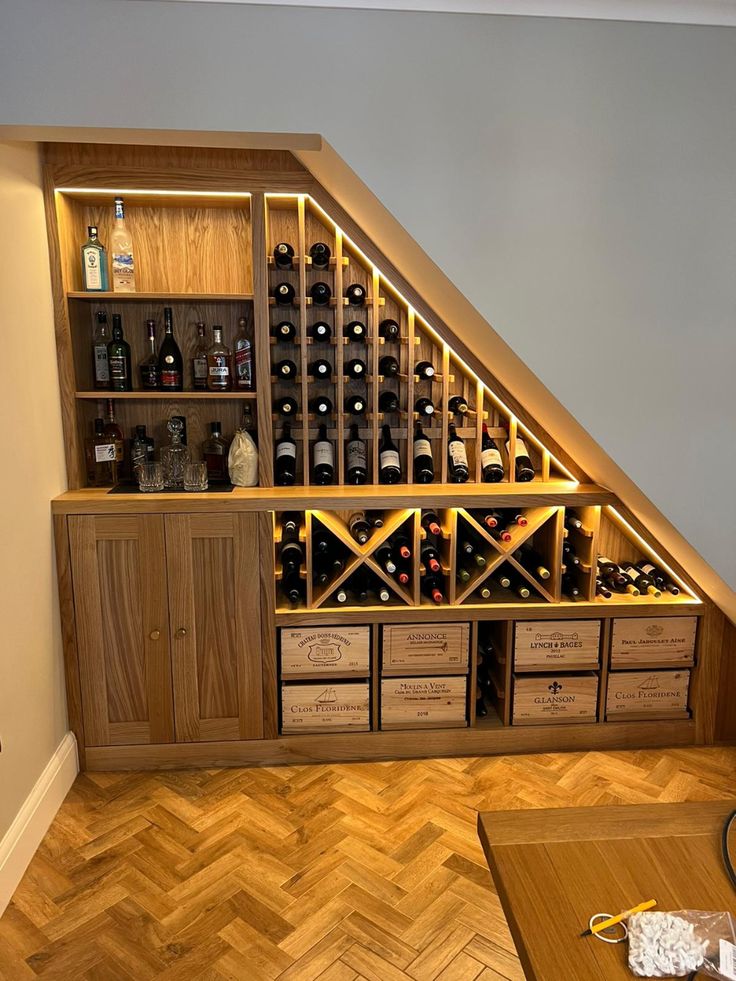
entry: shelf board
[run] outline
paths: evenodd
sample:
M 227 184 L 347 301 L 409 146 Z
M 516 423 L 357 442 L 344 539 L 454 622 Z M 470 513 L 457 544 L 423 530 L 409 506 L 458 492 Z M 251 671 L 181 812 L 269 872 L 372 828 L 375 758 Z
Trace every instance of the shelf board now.
M 150 391 L 115 392 L 105 390 L 101 391 L 75 391 L 75 398 L 79 400 L 104 400 L 108 399 L 141 400 L 164 400 L 171 401 L 194 400 L 234 400 L 257 399 L 257 393 L 252 391 L 246 392 L 226 392 L 188 391 L 176 392 Z
M 129 293 L 109 291 L 102 292 L 68 291 L 66 295 L 68 299 L 96 302 L 115 302 L 158 301 L 164 303 L 232 301 L 251 302 L 255 296 L 251 293 L 199 293 L 135 292 Z

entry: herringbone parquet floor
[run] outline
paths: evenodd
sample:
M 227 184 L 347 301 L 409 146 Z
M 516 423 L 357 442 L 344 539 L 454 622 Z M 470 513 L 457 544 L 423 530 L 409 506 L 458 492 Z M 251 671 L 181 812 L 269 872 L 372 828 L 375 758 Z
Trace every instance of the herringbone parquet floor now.
M 736 749 L 709 749 L 597 753 L 259 769 L 80 775 L 0 922 L 0 977 L 5 981 L 40 978 L 80 981 L 140 981 L 155 979 L 266 981 L 401 981 L 524 981 L 475 833 L 477 810 L 736 798 Z

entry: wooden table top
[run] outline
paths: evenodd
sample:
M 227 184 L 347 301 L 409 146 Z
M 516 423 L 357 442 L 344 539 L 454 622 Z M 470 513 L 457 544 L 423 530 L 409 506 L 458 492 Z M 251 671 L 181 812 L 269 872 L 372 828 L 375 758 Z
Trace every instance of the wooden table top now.
M 606 944 L 592 937 L 578 938 L 596 912 L 616 914 L 647 899 L 656 899 L 658 911 L 687 909 L 736 912 L 736 893 L 725 872 L 721 852 L 721 831 L 726 818 L 736 807 L 736 800 L 714 802 L 547 809 L 481 813 L 478 817 L 479 836 L 528 981 L 613 981 L 634 978 L 627 966 L 628 944 Z

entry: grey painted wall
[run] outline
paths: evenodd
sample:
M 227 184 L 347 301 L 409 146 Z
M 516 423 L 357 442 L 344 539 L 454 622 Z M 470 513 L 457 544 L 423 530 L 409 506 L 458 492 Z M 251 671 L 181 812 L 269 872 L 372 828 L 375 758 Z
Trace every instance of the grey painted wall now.
M 0 123 L 321 132 L 557 396 L 723 576 L 736 586 L 736 545 L 734 440 L 736 340 L 736 29 L 476 16 L 165 3 L 130 0 L 3 0 L 0 12 Z

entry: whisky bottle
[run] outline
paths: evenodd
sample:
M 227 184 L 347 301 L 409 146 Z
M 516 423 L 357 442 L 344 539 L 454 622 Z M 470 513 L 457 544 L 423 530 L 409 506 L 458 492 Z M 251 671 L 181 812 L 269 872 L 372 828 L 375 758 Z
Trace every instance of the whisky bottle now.
M 296 475 L 296 465 L 297 445 L 291 434 L 291 428 L 289 423 L 285 421 L 282 431 L 282 436 L 275 442 L 275 482 L 277 486 L 290 486 L 295 483 Z
M 322 321 L 316 321 L 311 327 L 309 331 L 314 343 L 328 343 L 332 335 L 332 329 L 329 323 Z
M 379 448 L 379 482 L 385 484 L 394 484 L 399 482 L 401 478 L 401 465 L 399 452 L 391 437 L 390 425 L 384 424 L 382 428 L 382 436 Z
M 281 282 L 276 285 L 273 290 L 273 297 L 277 305 L 282 306 L 291 306 L 294 302 L 296 295 L 295 289 L 289 282 Z
M 192 385 L 194 390 L 206 390 L 208 373 L 207 362 L 207 356 L 208 346 L 205 336 L 205 324 L 202 322 L 197 322 L 196 326 L 198 337 L 191 361 L 192 379 Z
M 313 477 L 315 484 L 323 486 L 332 484 L 334 477 L 334 446 L 328 438 L 326 424 L 322 423 L 319 427 L 317 439 L 313 446 Z
M 159 364 L 155 338 L 155 321 L 150 319 L 146 321 L 147 334 L 148 352 L 144 358 L 139 362 L 139 371 L 142 390 L 154 390 L 159 388 Z
M 105 436 L 112 440 L 115 448 L 115 456 L 113 468 L 113 482 L 116 483 L 122 477 L 125 464 L 125 445 L 122 430 L 115 420 L 114 409 L 114 404 L 112 399 L 107 399 L 107 417 L 103 431 Z
M 331 255 L 331 251 L 328 245 L 322 242 L 317 242 L 312 245 L 309 250 L 309 254 L 312 261 L 312 268 L 321 270 L 328 268 Z
M 110 339 L 108 332 L 106 311 L 99 310 L 96 314 L 96 325 L 93 340 L 93 378 L 94 388 L 98 390 L 110 390 L 110 378 L 108 358 L 108 347 Z
M 276 342 L 292 342 L 296 337 L 297 332 L 296 327 L 293 323 L 287 320 L 281 321 L 272 328 L 272 335 Z
M 462 483 L 467 482 L 469 475 L 469 469 L 466 449 L 464 442 L 461 437 L 457 434 L 455 425 L 450 423 L 449 428 L 448 450 L 450 481 L 454 483 Z
M 367 482 L 367 449 L 366 442 L 360 437 L 358 425 L 354 422 L 350 427 L 349 437 L 346 444 L 346 483 L 353 485 L 361 485 Z
M 484 423 L 482 427 L 481 450 L 481 465 L 483 482 L 488 482 L 493 483 L 502 481 L 504 476 L 504 470 L 501 455 L 495 442 L 489 434 L 487 425 Z
M 138 426 L 130 443 L 130 460 L 131 474 L 138 481 L 140 472 L 144 464 L 148 462 L 148 446 L 145 437 L 145 427 Z
M 273 253 L 274 262 L 276 267 L 281 270 L 290 270 L 293 266 L 293 261 L 295 253 L 293 248 L 289 243 L 281 242 L 275 246 Z
M 241 317 L 238 322 L 238 328 L 234 340 L 234 384 L 236 389 L 242 391 L 250 391 L 253 386 L 253 371 L 252 344 L 248 336 L 246 319 Z
M 165 335 L 159 353 L 159 362 L 160 388 L 167 391 L 181 391 L 183 387 L 183 362 L 181 352 L 173 335 L 173 317 L 171 307 L 164 307 L 164 321 Z
M 433 482 L 434 477 L 434 471 L 433 460 L 430 441 L 424 433 L 420 424 L 417 424 L 413 442 L 413 466 L 414 480 L 418 483 L 424 484 Z
M 132 236 L 126 225 L 124 211 L 124 205 L 122 197 L 116 197 L 114 202 L 115 210 L 115 220 L 110 242 L 113 291 L 118 292 L 135 292 L 135 268 Z
M 110 386 L 113 391 L 123 392 L 132 390 L 131 357 L 130 346 L 124 339 L 121 316 L 114 313 L 113 318 L 112 339 L 108 345 L 108 361 L 110 377 Z
M 94 435 L 85 439 L 85 457 L 87 477 L 89 485 L 95 487 L 113 485 L 116 481 L 116 450 L 114 442 L 110 436 L 104 433 L 104 420 L 98 417 L 94 422 Z
M 207 357 L 208 369 L 208 391 L 228 391 L 232 388 L 231 354 L 230 350 L 222 341 L 223 327 L 218 325 L 213 325 L 213 342 L 208 351 Z
M 228 458 L 229 442 L 222 435 L 221 423 L 213 420 L 210 424 L 210 436 L 202 443 L 202 456 L 207 468 L 208 482 L 213 483 L 227 483 L 229 479 L 227 462 Z
M 98 239 L 98 227 L 91 224 L 88 228 L 88 239 L 81 247 L 82 277 L 83 290 L 90 292 L 104 292 L 109 290 L 106 249 Z

